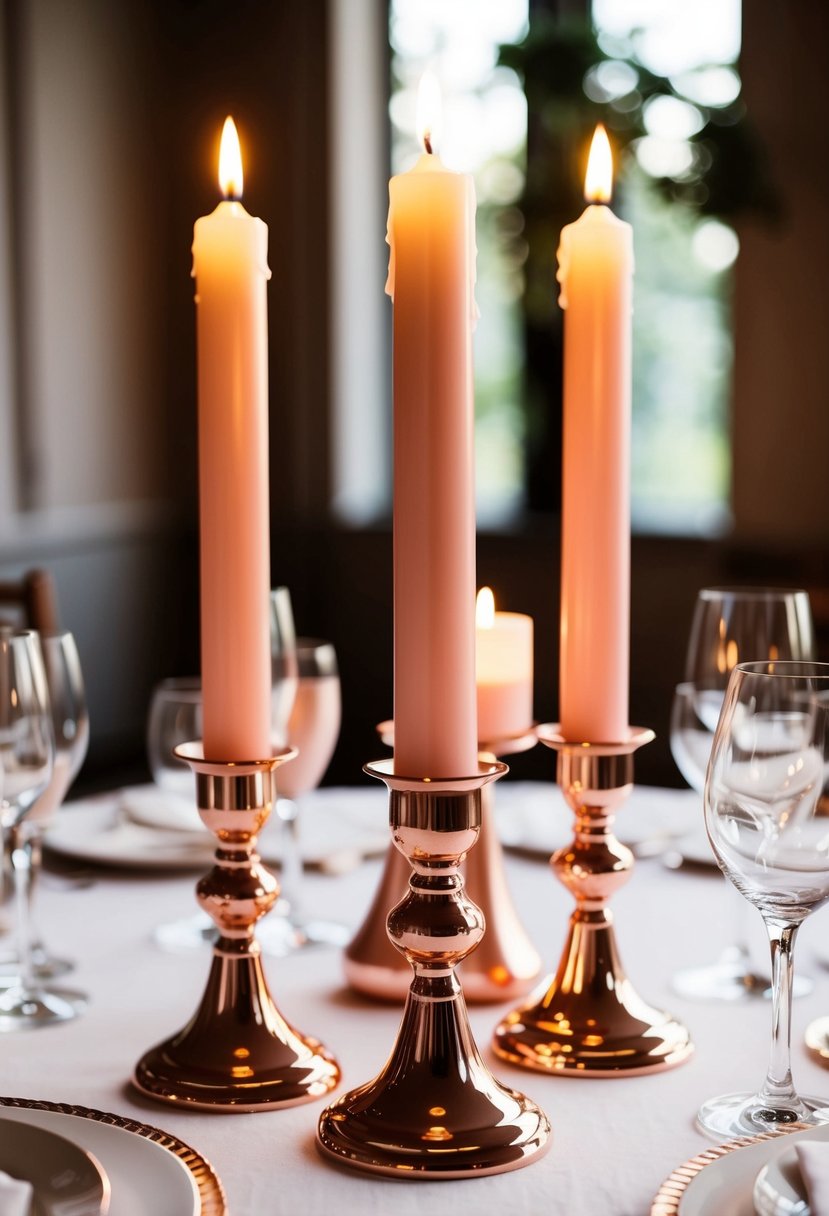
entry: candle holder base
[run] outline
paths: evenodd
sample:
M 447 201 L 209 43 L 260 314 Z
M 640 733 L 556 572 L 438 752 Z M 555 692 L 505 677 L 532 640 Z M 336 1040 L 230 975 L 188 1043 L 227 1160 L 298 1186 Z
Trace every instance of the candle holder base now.
M 542 962 L 516 911 L 507 882 L 502 849 L 494 819 L 494 787 L 491 783 L 481 789 L 482 815 L 479 843 L 462 864 L 467 890 L 485 916 L 486 933 L 480 945 L 460 969 L 465 998 L 469 1004 L 496 1003 L 520 998 L 534 988 L 542 974 Z M 394 949 L 386 931 L 385 918 L 388 909 L 406 888 L 410 870 L 406 859 L 391 843 L 377 891 L 365 919 L 345 951 L 343 963 L 347 983 L 355 990 L 374 999 L 398 1002 L 405 998 L 409 990 L 412 972 L 404 956 Z M 522 734 L 478 745 L 485 759 L 511 755 L 528 750 L 538 742 L 533 728 Z M 380 723 L 377 730 L 383 742 L 393 747 L 393 722 Z
M 558 780 L 575 815 L 575 841 L 554 853 L 550 863 L 557 877 L 575 895 L 577 907 L 571 917 L 568 938 L 556 975 L 539 1002 L 513 1011 L 496 1029 L 493 1045 L 496 1054 L 511 1063 L 534 1070 L 578 1076 L 629 1076 L 660 1071 L 682 1064 L 694 1051 L 687 1027 L 669 1014 L 651 1007 L 637 994 L 622 965 L 616 944 L 612 915 L 607 905 L 611 895 L 629 879 L 634 860 L 630 850 L 613 836 L 613 823 L 618 805 L 630 794 L 633 778 L 633 752 L 654 737 L 651 731 L 633 728 L 627 742 L 616 745 L 573 744 L 565 740 L 554 726 L 539 728 L 539 739 L 558 751 Z
M 215 866 L 197 885 L 198 902 L 220 929 L 206 989 L 196 1014 L 180 1032 L 146 1052 L 134 1070 L 133 1084 L 140 1092 L 154 1099 L 192 1108 L 241 1112 L 286 1107 L 322 1097 L 338 1083 L 340 1074 L 336 1061 L 319 1042 L 294 1030 L 277 1010 L 267 986 L 254 933 L 255 922 L 268 912 L 278 897 L 278 884 L 255 854 L 256 836 L 269 815 L 275 797 L 274 774 L 276 767 L 296 753 L 288 749 L 267 761 L 239 764 L 203 761 L 199 744 L 188 744 L 175 750 L 196 771 L 199 812 L 204 822 L 219 837 Z
M 447 978 L 444 995 L 436 997 L 433 992 L 416 992 L 416 981 L 409 993 L 395 1049 L 387 1065 L 374 1081 L 346 1095 L 323 1113 L 318 1130 L 319 1147 L 345 1164 L 375 1173 L 397 1176 L 454 1179 L 505 1172 L 528 1164 L 546 1145 L 550 1132 L 546 1116 L 529 1098 L 496 1082 L 482 1061 L 470 1031 L 463 996 L 457 983 Z
M 458 866 L 480 831 L 481 788 L 506 770 L 505 764 L 480 764 L 478 776 L 443 782 L 395 777 L 390 761 L 367 766 L 367 772 L 386 781 L 390 791 L 390 818 L 395 845 L 408 858 L 411 868 L 408 892 L 388 915 L 388 934 L 414 970 L 401 1026 L 389 1062 L 375 1080 L 342 1096 L 322 1113 L 318 1129 L 318 1146 L 323 1153 L 345 1165 L 375 1173 L 407 1178 L 456 1179 L 505 1172 L 529 1164 L 550 1146 L 550 1124 L 545 1114 L 533 1101 L 497 1082 L 483 1063 L 471 1033 L 464 998 L 453 969 L 476 946 L 485 932 L 480 911 L 466 896 Z

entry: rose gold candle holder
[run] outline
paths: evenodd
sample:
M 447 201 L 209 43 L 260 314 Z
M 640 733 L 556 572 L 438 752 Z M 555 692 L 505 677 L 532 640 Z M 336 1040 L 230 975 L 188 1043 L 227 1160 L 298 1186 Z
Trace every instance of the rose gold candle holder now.
M 285 1021 L 272 1000 L 261 965 L 260 948 L 254 934 L 256 922 L 270 910 L 278 897 L 278 883 L 255 853 L 257 835 L 268 818 L 276 798 L 275 769 L 297 753 L 288 747 L 267 760 L 246 763 L 205 761 L 201 743 L 189 743 L 175 749 L 176 756 L 190 764 L 196 775 L 198 809 L 203 822 L 218 838 L 214 867 L 197 885 L 197 900 L 220 930 L 206 989 L 195 1015 L 181 1031 L 144 1054 L 136 1068 L 132 1084 L 150 1098 L 196 1108 L 231 1111 L 253 1111 L 294 1105 L 324 1096 L 338 1083 L 340 1072 L 336 1061 L 319 1042 L 296 1031 Z
M 320 1117 L 317 1142 L 322 1152 L 348 1166 L 397 1177 L 447 1179 L 504 1172 L 530 1163 L 548 1147 L 551 1133 L 548 1118 L 529 1098 L 498 1083 L 485 1067 L 472 1036 L 463 994 L 454 969 L 484 937 L 482 913 L 466 895 L 459 864 L 478 839 L 481 821 L 481 790 L 507 770 L 502 763 L 480 763 L 477 775 L 448 780 L 395 776 L 392 759 L 367 765 L 366 772 L 384 781 L 390 792 L 390 822 L 394 843 L 411 867 L 408 891 L 387 916 L 388 934 L 414 970 L 399 1032 L 388 1062 L 375 1080 L 338 1098 Z
M 612 834 L 617 807 L 629 796 L 633 783 L 633 752 L 654 738 L 652 730 L 632 727 L 627 741 L 616 744 L 574 743 L 563 738 L 556 724 L 538 728 L 538 738 L 557 752 L 557 779 L 576 819 L 574 841 L 553 854 L 550 862 L 556 876 L 576 898 L 576 908 L 570 919 L 569 934 L 556 976 L 539 1002 L 511 1012 L 495 1031 L 494 1052 L 511 1063 L 535 1070 L 578 1076 L 627 1076 L 664 1070 L 684 1062 L 694 1051 L 687 1028 L 667 1013 L 651 1007 L 637 995 L 622 966 L 616 943 L 609 898 L 630 878 L 634 855 Z
M 495 1003 L 518 998 L 532 989 L 541 975 L 542 962 L 517 913 L 507 883 L 502 850 L 494 820 L 494 786 L 490 782 L 481 789 L 482 813 L 479 843 L 462 864 L 467 890 L 483 913 L 487 931 L 481 944 L 463 965 L 461 973 L 465 997 L 469 1003 Z M 389 847 L 381 879 L 365 919 L 344 952 L 344 972 L 351 988 L 374 999 L 400 1001 L 409 990 L 411 970 L 404 956 L 394 949 L 385 927 L 386 912 L 406 888 L 410 869 L 406 859 L 392 842 Z M 478 745 L 485 758 L 516 754 L 534 747 L 537 741 L 534 729 L 520 735 Z M 377 729 L 383 742 L 393 747 L 393 722 L 382 722 Z

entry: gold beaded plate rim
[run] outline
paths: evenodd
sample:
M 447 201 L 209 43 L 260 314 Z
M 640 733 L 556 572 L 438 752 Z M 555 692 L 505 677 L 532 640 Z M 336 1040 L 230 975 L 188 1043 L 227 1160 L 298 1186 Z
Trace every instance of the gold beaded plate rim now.
M 41 1111 L 71 1115 L 125 1130 L 149 1140 L 175 1155 L 185 1166 L 193 1178 L 199 1194 L 201 1216 L 227 1216 L 228 1211 L 226 1197 L 220 1179 L 207 1159 L 191 1147 L 168 1132 L 123 1116 L 71 1104 L 13 1098 L 0 1096 L 0 1107 Z
M 765 1142 L 787 1137 L 797 1132 L 816 1130 L 807 1124 L 797 1123 L 788 1128 L 762 1133 L 755 1136 L 738 1138 L 706 1150 L 691 1158 L 675 1169 L 663 1182 L 653 1201 L 649 1216 L 680 1216 L 680 1206 L 685 1192 L 700 1172 L 707 1167 L 738 1150 Z

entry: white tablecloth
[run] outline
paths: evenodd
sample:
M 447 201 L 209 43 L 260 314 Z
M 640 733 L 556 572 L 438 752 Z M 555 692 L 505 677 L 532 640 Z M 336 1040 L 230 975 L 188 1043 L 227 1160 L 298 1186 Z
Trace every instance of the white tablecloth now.
M 694 1111 L 709 1095 L 759 1086 L 769 1050 L 770 1010 L 767 1001 L 731 1006 L 686 1002 L 670 992 L 669 979 L 678 967 L 712 960 L 731 933 L 732 908 L 726 883 L 719 877 L 670 871 L 654 859 L 637 863 L 632 880 L 614 901 L 622 958 L 641 995 L 681 1016 L 691 1027 L 697 1050 L 691 1061 L 676 1070 L 649 1077 L 602 1081 L 543 1076 L 506 1066 L 491 1055 L 488 1041 L 504 1007 L 472 1007 L 471 1020 L 479 1045 L 498 1078 L 530 1094 L 549 1112 L 554 1128 L 553 1148 L 542 1161 L 504 1176 L 438 1184 L 378 1179 L 335 1167 L 319 1157 L 313 1143 L 319 1105 L 258 1114 L 213 1115 L 179 1110 L 142 1100 L 127 1084 L 133 1064 L 145 1049 L 178 1029 L 194 1011 L 208 972 L 207 953 L 163 954 L 150 939 L 154 925 L 193 912 L 193 877 L 127 876 L 102 871 L 88 890 L 41 889 L 41 919 L 51 948 L 79 960 L 72 980 L 92 996 L 87 1013 L 73 1024 L 0 1036 L 0 1092 L 9 1095 L 74 1103 L 125 1114 L 168 1130 L 204 1153 L 222 1178 L 234 1216 L 369 1214 L 489 1214 L 565 1216 L 644 1216 L 664 1175 L 709 1143 L 693 1128 Z M 365 1002 L 345 989 L 337 951 L 314 949 L 265 964 L 276 1000 L 288 1018 L 329 1045 L 340 1058 L 346 1088 L 369 1080 L 382 1066 L 393 1041 L 401 1011 Z M 508 871 L 516 906 L 551 968 L 560 954 L 571 901 L 543 863 L 509 856 Z M 829 1074 L 808 1060 L 801 1037 L 809 1019 L 829 1011 L 829 975 L 819 958 L 829 956 L 825 911 L 805 923 L 797 961 L 815 980 L 814 993 L 795 1002 L 793 1057 L 796 1083 L 806 1092 L 829 1094 Z M 376 884 L 380 862 L 370 862 L 339 878 L 307 875 L 308 904 L 357 927 Z M 664 791 L 666 819 L 694 795 Z M 752 912 L 758 952 L 762 953 L 762 924 Z M 636 815 L 635 799 L 622 815 Z

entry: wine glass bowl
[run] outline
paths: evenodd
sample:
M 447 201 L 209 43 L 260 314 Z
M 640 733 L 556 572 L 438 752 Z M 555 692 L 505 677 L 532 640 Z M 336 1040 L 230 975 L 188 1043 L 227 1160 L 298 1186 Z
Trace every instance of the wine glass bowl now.
M 336 746 L 341 724 L 341 693 L 336 654 L 333 644 L 324 640 L 299 637 L 296 642 L 298 681 L 295 699 L 288 727 L 288 742 L 298 748 L 298 756 L 280 768 L 277 778 L 279 796 L 276 803 L 276 813 L 282 825 L 281 896 L 273 915 L 261 925 L 260 940 L 275 954 L 311 945 L 345 945 L 352 934 L 344 924 L 306 916 L 302 907 L 302 861 L 299 841 L 301 797 L 317 787 L 327 769 Z
M 697 597 L 687 649 L 684 682 L 676 687 L 671 711 L 670 744 L 675 763 L 690 786 L 702 795 L 707 764 L 730 673 L 736 665 L 748 661 L 807 661 L 814 658 L 814 633 L 808 594 L 802 590 L 779 588 L 715 588 L 702 588 Z M 734 912 L 735 940 L 721 951 L 720 957 L 713 963 L 681 970 L 673 978 L 673 988 L 687 998 L 738 1001 L 771 995 L 769 978 L 754 969 L 747 940 Z M 797 995 L 811 990 L 809 979 L 798 977 Z
M 157 824 L 159 809 L 167 825 L 204 831 L 193 797 L 194 785 L 192 769 L 173 753 L 182 744 L 202 739 L 202 681 L 195 676 L 163 680 L 154 690 L 148 715 L 147 742 L 148 760 L 155 784 L 164 794 L 167 805 L 151 807 L 151 822 Z M 295 630 L 289 589 L 281 585 L 270 592 L 271 702 L 270 738 L 274 751 L 284 748 L 288 733 L 288 724 L 297 689 L 298 675 Z M 173 951 L 187 950 L 216 942 L 217 932 L 212 919 L 201 910 L 193 915 L 160 925 L 154 931 L 154 940 L 165 949 Z M 260 927 L 260 940 L 271 953 L 283 954 L 293 947 L 293 930 L 287 927 L 287 918 L 270 915 Z M 275 920 L 283 922 L 265 941 L 265 925 Z M 140 808 L 140 819 L 147 821 L 148 809 L 146 805 Z
M 153 688 L 147 722 L 147 757 L 154 783 L 161 790 L 192 805 L 193 791 L 192 769 L 174 754 L 174 749 L 182 744 L 202 738 L 202 696 L 200 679 L 193 677 L 173 677 L 162 681 Z
M 701 1127 L 716 1137 L 739 1136 L 801 1122 L 815 1124 L 829 1121 L 829 1099 L 799 1097 L 794 1088 L 789 1061 L 792 964 L 795 935 L 805 917 L 829 900 L 829 826 L 823 813 L 829 767 L 829 664 L 798 662 L 763 661 L 738 665 L 731 675 L 712 749 L 704 794 L 706 830 L 720 867 L 742 896 L 761 912 L 771 943 L 773 994 L 773 1032 L 770 1065 L 764 1085 L 757 1094 L 743 1093 L 715 1098 L 704 1104 L 697 1117 Z
M 297 757 L 283 766 L 278 775 L 280 796 L 290 799 L 296 799 L 316 788 L 328 767 L 338 740 L 341 723 L 341 694 L 335 649 L 330 642 L 315 639 L 299 638 L 297 644 L 298 682 L 293 709 L 289 718 L 288 731 L 290 743 L 300 749 Z

